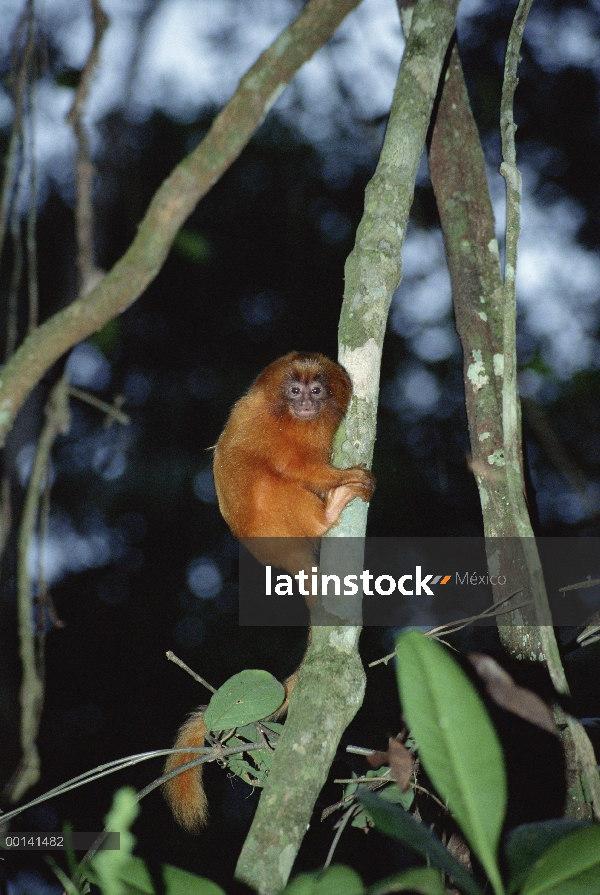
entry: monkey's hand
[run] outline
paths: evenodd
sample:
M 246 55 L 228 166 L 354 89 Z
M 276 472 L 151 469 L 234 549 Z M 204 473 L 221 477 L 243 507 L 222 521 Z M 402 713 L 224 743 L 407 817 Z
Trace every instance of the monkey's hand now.
M 361 466 L 357 466 L 341 471 L 340 483 L 330 491 L 327 497 L 325 508 L 326 525 L 330 528 L 338 523 L 340 515 L 347 505 L 355 498 L 360 497 L 364 502 L 369 502 L 375 488 L 375 479 L 371 472 Z
M 366 502 L 369 502 L 374 492 L 376 484 L 375 476 L 366 468 L 365 464 L 360 464 L 359 466 L 353 467 L 342 471 L 344 477 L 340 484 L 349 486 L 354 488 L 356 493 L 352 496 L 359 497 Z

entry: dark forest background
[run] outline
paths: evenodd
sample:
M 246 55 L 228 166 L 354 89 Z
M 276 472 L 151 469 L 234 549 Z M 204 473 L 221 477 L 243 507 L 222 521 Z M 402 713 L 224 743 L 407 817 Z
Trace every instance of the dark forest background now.
M 385 121 L 379 113 L 369 118 L 347 98 L 338 139 L 325 151 L 274 109 L 246 150 L 190 217 L 160 274 L 137 303 L 65 359 L 72 382 L 108 401 L 121 394 L 132 423 L 105 427 L 102 413 L 73 400 L 70 432 L 59 440 L 53 456 L 52 506 L 48 541 L 42 548 L 57 616 L 64 625 L 48 632 L 45 706 L 40 740 L 42 779 L 30 798 L 93 766 L 130 753 L 169 746 L 185 715 L 207 695 L 164 657 L 170 648 L 215 686 L 245 667 L 265 668 L 281 678 L 292 671 L 303 651 L 303 629 L 237 627 L 237 546 L 218 512 L 210 473 L 211 452 L 231 406 L 266 364 L 293 349 L 337 354 L 337 324 L 343 290 L 343 269 L 362 210 L 365 185 L 374 169 Z M 373 470 L 379 483 L 369 511 L 368 535 L 479 535 L 482 531 L 478 494 L 469 466 L 460 348 L 456 339 L 444 353 L 417 349 L 425 315 L 410 322 L 411 289 L 418 289 L 423 305 L 438 283 L 419 262 L 419 252 L 441 244 L 433 195 L 424 164 L 415 195 L 409 260 L 384 347 L 381 401 Z M 517 104 L 519 158 L 532 208 L 530 242 L 537 227 L 551 229 L 567 260 L 573 246 L 597 266 L 600 241 L 600 53 L 563 52 L 565 45 L 600 46 L 598 3 L 537 0 L 525 39 Z M 560 364 L 552 340 L 531 328 L 532 303 L 521 313 L 519 341 L 530 508 L 537 535 L 600 535 L 600 272 L 582 322 L 591 349 L 586 363 Z M 204 135 L 217 109 L 205 108 L 188 122 L 159 111 L 135 118 L 127 107 L 110 111 L 95 131 L 96 264 L 106 270 L 124 253 L 155 190 L 174 166 Z M 197 841 L 174 825 L 158 792 L 145 799 L 135 830 L 139 853 L 155 865 L 166 860 L 229 883 L 258 794 L 212 767 L 206 774 L 213 822 Z M 498 118 L 503 56 L 514 5 L 502 1 L 471 6 L 458 35 L 471 98 L 493 178 L 499 166 Z M 73 299 L 76 289 L 73 209 L 63 172 L 50 173 L 38 208 L 37 237 L 41 320 Z M 18 760 L 18 688 L 20 676 L 15 620 L 14 534 L 2 569 L 0 653 L 0 780 L 7 781 Z M 114 788 L 127 782 L 140 789 L 161 769 L 158 759 L 43 804 L 18 819 L 14 829 L 57 830 L 68 819 L 76 830 L 100 830 Z M 400 724 L 392 671 L 380 666 L 371 673 L 364 707 L 347 734 L 348 741 L 381 749 Z M 11 480 L 13 511 L 18 516 L 46 398 L 64 363 L 30 397 L 7 444 L 5 469 Z M 600 715 L 600 651 L 597 644 L 577 650 L 568 635 L 563 638 L 576 712 L 586 718 Z M 70 90 L 78 78 L 54 41 L 52 16 L 40 23 L 40 75 Z M 40 858 L 13 855 L 9 873 L 21 872 L 19 891 L 43 892 L 52 879 Z M 323 862 L 333 832 L 316 819 L 300 854 L 302 867 L 313 868 Z M 392 632 L 368 628 L 362 638 L 366 660 L 390 651 Z M 356 852 L 375 845 L 350 828 L 342 839 L 337 858 L 357 864 Z M 378 856 L 363 873 L 379 879 L 396 861 L 394 846 L 378 839 Z M 9 242 L 1 261 L 0 294 L 7 296 L 16 253 Z M 11 57 L 1 57 L 4 99 L 11 94 Z M 572 300 L 567 274 L 561 301 L 567 317 Z M 451 313 L 443 309 L 435 323 L 451 329 Z M 0 140 L 5 157 L 10 135 L 7 119 Z M 332 785 L 321 807 L 340 796 Z M 224 65 L 229 58 L 226 38 L 221 38 Z M 540 274 L 550 257 L 539 255 Z

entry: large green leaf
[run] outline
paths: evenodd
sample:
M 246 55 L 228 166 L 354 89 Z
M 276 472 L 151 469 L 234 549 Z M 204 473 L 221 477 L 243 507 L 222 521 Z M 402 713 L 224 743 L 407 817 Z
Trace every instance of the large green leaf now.
M 600 895 L 600 825 L 593 825 L 576 831 L 565 837 L 549 849 L 545 853 L 535 864 L 526 879 L 520 891 L 520 895 Z
M 497 861 L 497 851 L 506 805 L 506 778 L 501 747 L 485 707 L 468 677 L 442 646 L 416 630 L 402 633 L 397 644 L 397 672 L 403 710 L 424 766 L 438 791 L 447 802 L 471 846 L 487 873 L 496 895 L 504 892 Z
M 395 893 L 408 891 L 420 893 L 420 895 L 444 895 L 445 889 L 441 874 L 432 868 L 415 868 L 397 874 L 370 887 L 367 891 L 367 895 L 391 895 Z
M 167 864 L 163 866 L 163 876 L 166 895 L 225 895 L 223 889 L 211 880 L 203 878 L 175 866 Z
M 122 881 L 122 874 L 124 869 L 130 861 L 135 841 L 130 829 L 139 813 L 139 805 L 135 791 L 129 787 L 124 787 L 115 792 L 109 813 L 104 817 L 105 829 L 120 832 L 120 848 L 115 850 L 101 850 L 95 854 L 90 863 L 90 870 L 104 895 L 122 895 L 123 890 Z
M 212 697 L 204 715 L 205 724 L 209 730 L 225 730 L 245 725 L 264 718 L 275 712 L 284 701 L 285 693 L 283 686 L 268 672 L 261 670 L 246 670 L 235 675 L 223 684 Z
M 365 889 L 360 877 L 352 868 L 344 865 L 334 865 L 317 873 L 302 873 L 289 883 L 280 895 L 363 895 Z
M 583 822 L 565 819 L 552 819 L 554 820 L 524 824 L 512 830 L 507 838 L 504 849 L 507 863 L 509 880 L 508 891 L 511 895 L 518 890 L 536 862 L 552 846 L 571 833 L 586 826 Z
M 210 880 L 195 875 L 172 865 L 163 865 L 162 871 L 164 887 L 159 890 L 166 895 L 225 895 L 222 888 Z M 156 889 L 145 862 L 137 856 L 130 856 L 119 875 L 121 895 L 156 895 Z
M 445 871 L 454 881 L 457 887 L 468 895 L 482 895 L 482 891 L 475 881 L 459 863 L 453 858 L 442 844 L 429 829 L 419 822 L 411 815 L 398 806 L 389 803 L 372 793 L 363 793 L 358 796 L 358 800 L 368 812 L 376 826 L 383 833 L 402 842 L 427 859 L 435 866 Z

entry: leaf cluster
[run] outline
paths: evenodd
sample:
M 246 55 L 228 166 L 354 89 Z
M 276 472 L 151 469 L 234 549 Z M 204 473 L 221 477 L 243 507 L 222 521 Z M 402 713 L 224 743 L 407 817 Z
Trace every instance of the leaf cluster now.
M 464 670 L 440 644 L 413 630 L 403 633 L 397 642 L 398 680 L 405 715 L 422 762 L 438 792 L 444 800 L 481 865 L 494 895 L 600 895 L 600 825 L 562 819 L 520 825 L 501 841 L 507 801 L 507 787 L 502 748 L 483 702 Z M 409 869 L 366 888 L 355 870 L 338 864 L 315 873 L 299 874 L 283 891 L 282 895 L 377 895 L 408 891 L 431 895 L 444 895 L 444 874 L 464 895 L 483 895 L 483 885 L 456 860 L 433 833 L 406 810 L 412 803 L 412 791 L 393 798 L 394 786 L 383 796 L 364 791 L 354 782 L 347 787 L 346 795 L 356 795 L 363 814 L 383 833 L 399 841 L 427 860 L 429 867 Z M 280 685 L 265 672 L 250 670 L 233 677 L 214 694 L 206 712 L 207 726 L 229 747 L 268 742 L 268 748 L 252 753 L 252 765 L 241 753 L 226 756 L 228 769 L 253 785 L 262 785 L 269 771 L 272 750 L 282 725 L 257 720 L 276 709 L 281 696 Z M 106 828 L 122 830 L 120 852 L 101 851 L 87 865 L 79 885 L 60 877 L 68 893 L 77 895 L 86 891 L 87 880 L 93 879 L 105 895 L 152 895 L 156 890 L 144 862 L 131 854 L 135 840 L 128 831 L 138 812 L 133 795 L 122 789 L 106 819 Z M 163 867 L 163 886 L 168 895 L 224 895 L 223 890 L 214 883 L 170 866 Z M 373 772 L 373 783 L 381 772 Z
M 397 644 L 399 688 L 407 722 L 416 741 L 423 764 L 439 793 L 446 802 L 472 850 L 482 865 L 495 895 L 597 895 L 600 891 L 600 825 L 579 823 L 565 819 L 523 825 L 512 831 L 503 844 L 501 862 L 499 852 L 506 807 L 507 784 L 501 747 L 484 705 L 468 677 L 442 646 L 416 631 L 408 631 L 401 635 Z M 376 826 L 388 835 L 405 843 L 451 877 L 458 889 L 468 895 L 483 895 L 483 888 L 446 850 L 438 839 L 411 815 L 370 793 L 359 797 L 373 818 Z

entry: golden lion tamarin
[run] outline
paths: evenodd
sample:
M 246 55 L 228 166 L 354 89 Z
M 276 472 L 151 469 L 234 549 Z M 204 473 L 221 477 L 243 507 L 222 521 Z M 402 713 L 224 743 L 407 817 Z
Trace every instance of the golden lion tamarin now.
M 369 471 L 359 466 L 341 470 L 331 464 L 333 438 L 349 406 L 352 393 L 351 381 L 344 368 L 320 354 L 292 352 L 269 365 L 257 378 L 246 395 L 235 404 L 215 448 L 214 459 L 214 477 L 220 511 L 234 535 L 240 539 L 267 539 L 247 545 L 260 562 L 283 568 L 292 574 L 311 567 L 315 561 L 310 539 L 319 539 L 336 523 L 347 504 L 357 496 L 368 503 L 375 487 L 375 479 Z M 164 784 L 165 793 L 177 820 L 188 830 L 194 830 L 206 823 L 207 807 L 200 767 L 180 774 Z M 202 713 L 197 711 L 180 729 L 175 748 L 203 746 L 206 730 Z M 169 756 L 164 771 L 170 771 L 194 759 L 195 753 L 180 753 Z M 296 679 L 297 673 L 286 681 L 286 699 L 279 713 L 283 711 Z M 304 539 L 291 542 L 268 539 Z

